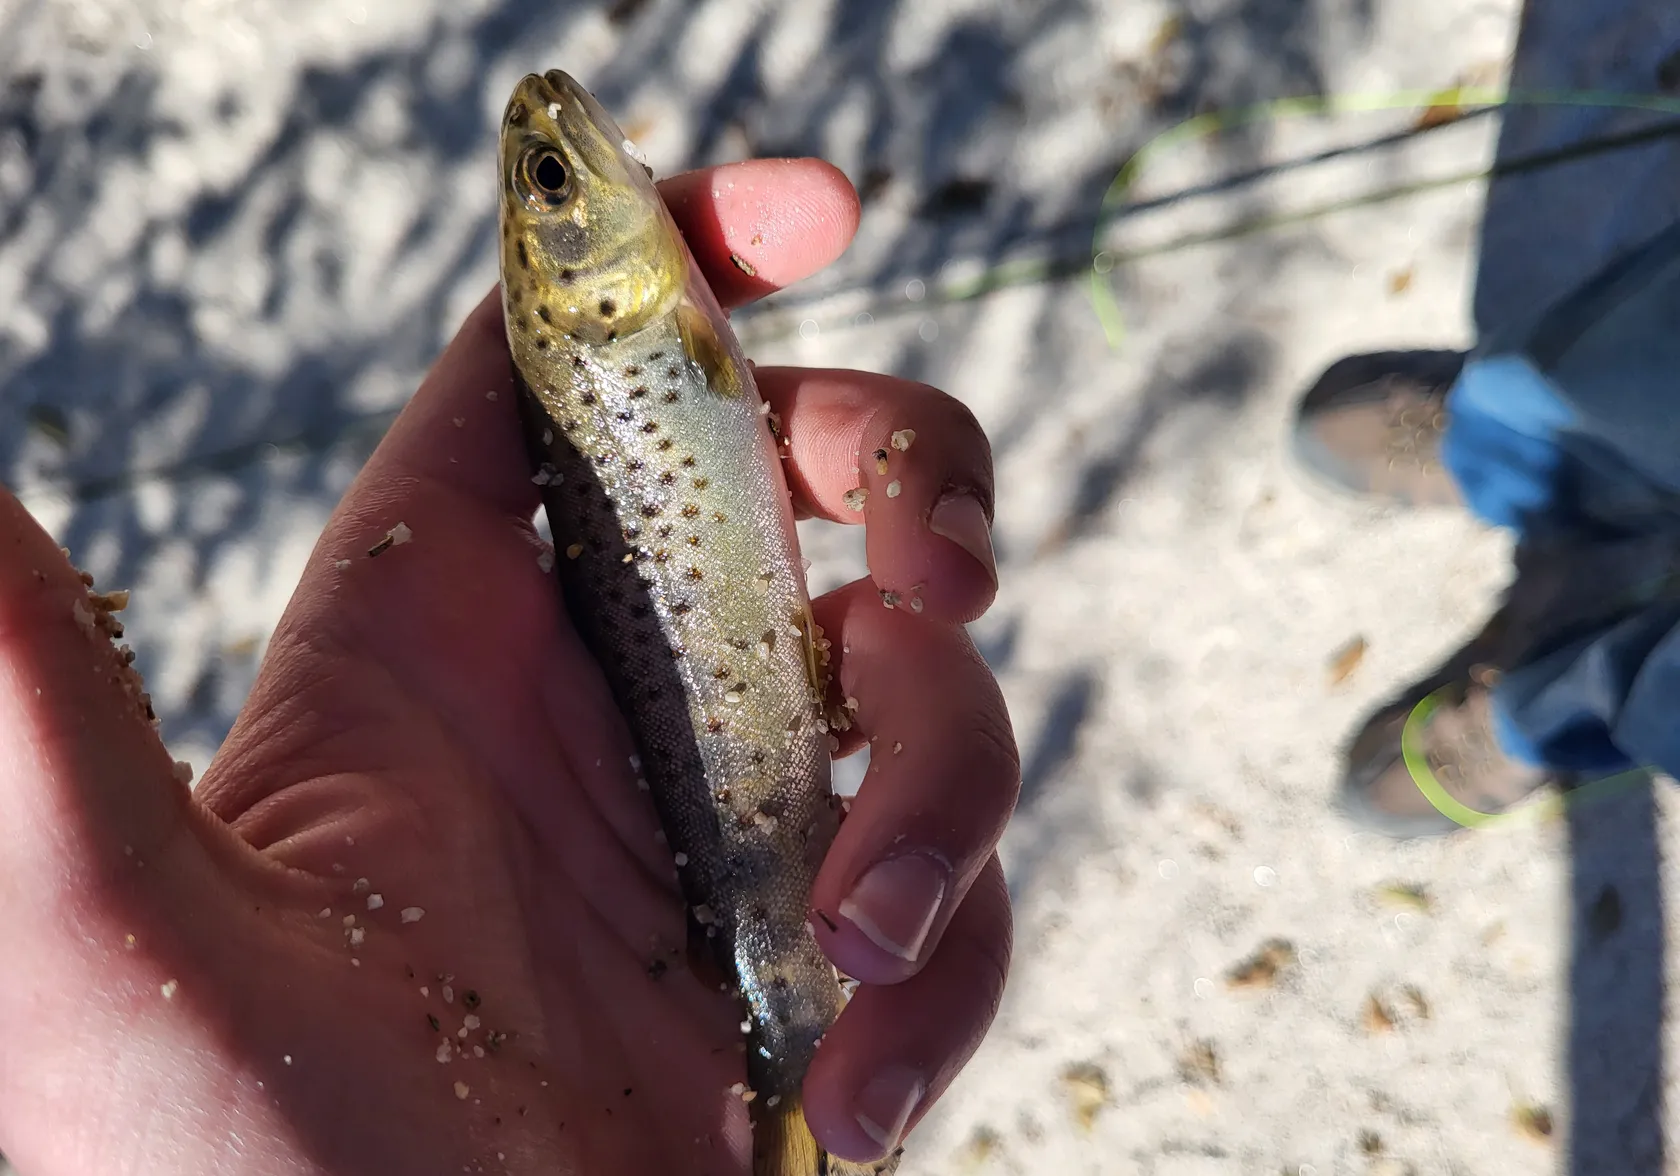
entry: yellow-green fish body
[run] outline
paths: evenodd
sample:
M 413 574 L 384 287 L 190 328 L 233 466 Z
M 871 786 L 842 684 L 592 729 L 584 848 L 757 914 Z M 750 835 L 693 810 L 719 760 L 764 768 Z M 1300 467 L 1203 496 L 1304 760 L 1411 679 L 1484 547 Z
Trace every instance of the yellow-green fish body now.
M 755 1176 L 798 1176 L 865 1171 L 822 1154 L 804 1124 L 799 1091 L 807 1067 L 842 1003 L 840 984 L 807 923 L 810 888 L 837 825 L 824 701 L 824 643 L 812 622 L 785 479 L 749 366 L 656 190 L 611 118 L 566 74 L 525 77 L 509 102 L 503 124 L 501 231 L 504 309 L 514 364 L 527 393 L 527 428 L 543 462 L 539 471 L 568 609 L 627 716 L 694 921 L 711 940 L 747 1006 L 747 1082 L 754 1092 Z

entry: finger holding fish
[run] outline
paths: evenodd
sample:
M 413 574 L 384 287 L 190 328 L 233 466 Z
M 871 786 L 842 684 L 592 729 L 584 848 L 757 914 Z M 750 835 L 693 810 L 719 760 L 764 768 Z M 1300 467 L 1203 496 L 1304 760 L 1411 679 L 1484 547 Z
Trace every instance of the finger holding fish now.
M 804 1090 L 806 1116 L 815 1136 L 832 1154 L 865 1164 L 890 1152 L 925 1115 L 977 1049 L 999 1009 L 1012 950 L 1012 922 L 1006 880 L 998 857 L 991 855 L 946 929 L 938 950 L 917 975 L 898 985 L 860 987 L 824 1040 L 807 1074 Z
M 755 160 L 681 173 L 658 183 L 658 189 L 720 304 L 728 310 L 760 298 L 825 268 L 844 252 L 856 231 L 861 213 L 857 194 L 842 172 L 823 160 L 800 158 Z
M 980 616 L 996 597 L 997 571 L 990 530 L 993 499 L 993 472 L 990 445 L 972 413 L 958 399 L 925 384 L 862 371 L 767 367 L 756 370 L 759 388 L 786 438 L 784 467 L 797 514 L 866 527 L 868 568 L 883 603 L 937 620 L 966 624 Z
M 847 739 L 869 741 L 871 766 L 820 870 L 812 890 L 813 925 L 824 952 L 842 972 L 869 985 L 894 985 L 928 967 L 974 882 L 992 858 L 1019 793 L 1019 759 L 1000 689 L 961 627 L 933 623 L 903 611 L 883 608 L 869 581 L 863 579 L 817 600 L 814 613 L 833 644 L 835 687 L 853 719 Z

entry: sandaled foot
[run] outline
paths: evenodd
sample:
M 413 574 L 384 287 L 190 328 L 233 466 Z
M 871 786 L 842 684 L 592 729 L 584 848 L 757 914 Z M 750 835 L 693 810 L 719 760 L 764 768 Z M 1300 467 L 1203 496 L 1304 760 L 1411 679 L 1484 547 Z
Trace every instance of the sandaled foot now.
M 1462 503 L 1459 489 L 1440 461 L 1447 393 L 1464 365 L 1463 353 L 1446 351 L 1408 351 L 1349 356 L 1332 365 L 1302 399 L 1292 434 L 1292 451 L 1297 462 L 1315 478 L 1343 492 L 1412 507 L 1456 506 Z
M 1481 665 L 1454 681 L 1421 683 L 1407 698 L 1382 710 L 1358 733 L 1348 753 L 1340 793 L 1340 809 L 1352 820 L 1370 830 L 1399 838 L 1445 835 L 1476 824 L 1473 814 L 1500 815 L 1548 784 L 1565 783 L 1562 774 L 1511 758 L 1500 748 L 1494 730 L 1490 688 L 1498 672 Z M 1402 738 L 1408 720 L 1417 711 L 1421 717 L 1415 728 L 1415 755 L 1428 770 L 1415 772 L 1403 753 Z M 1432 799 L 1425 786 L 1432 780 L 1448 802 Z

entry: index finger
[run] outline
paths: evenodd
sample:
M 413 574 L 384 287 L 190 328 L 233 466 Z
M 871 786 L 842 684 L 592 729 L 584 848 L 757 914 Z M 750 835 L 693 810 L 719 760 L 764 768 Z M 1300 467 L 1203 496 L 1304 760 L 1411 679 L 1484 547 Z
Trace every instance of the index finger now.
M 821 270 L 839 257 L 850 243 L 859 223 L 860 207 L 855 189 L 837 168 L 816 158 L 756 160 L 681 173 L 658 183 L 658 188 L 716 297 L 726 309 L 748 303 Z

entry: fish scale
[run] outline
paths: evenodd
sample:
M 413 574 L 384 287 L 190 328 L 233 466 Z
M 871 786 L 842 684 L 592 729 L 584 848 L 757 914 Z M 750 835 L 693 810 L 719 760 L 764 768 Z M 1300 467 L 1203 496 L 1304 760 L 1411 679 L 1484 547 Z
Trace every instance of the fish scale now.
M 800 1090 L 807 1067 L 843 1003 L 839 982 L 807 922 L 811 886 L 838 824 L 824 703 L 823 642 L 812 620 L 778 448 L 741 350 L 656 191 L 610 117 L 568 76 L 526 76 L 511 97 L 503 123 L 501 233 L 504 314 L 529 437 L 536 453 L 568 611 L 625 715 L 690 909 L 743 999 L 754 1128 L 754 1176 L 835 1176 L 892 1171 L 897 1162 L 856 1166 L 823 1153 L 804 1122 Z

